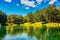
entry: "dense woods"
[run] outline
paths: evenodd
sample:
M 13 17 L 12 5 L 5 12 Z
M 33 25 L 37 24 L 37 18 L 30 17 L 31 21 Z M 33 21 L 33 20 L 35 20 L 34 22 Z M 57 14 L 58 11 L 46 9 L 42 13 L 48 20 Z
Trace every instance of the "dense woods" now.
M 52 5 L 47 8 L 41 9 L 43 10 L 38 10 L 34 13 L 31 12 L 29 13 L 25 16 L 20 15 L 12 14 L 7 17 L 7 15 L 1 11 L 0 12 L 0 22 L 1 24 L 5 23 L 9 23 L 20 24 L 28 22 L 34 23 L 37 22 L 50 23 L 48 22 L 60 23 L 60 7 L 56 8 L 55 5 Z M 6 22 L 6 20 L 7 20 L 7 21 Z

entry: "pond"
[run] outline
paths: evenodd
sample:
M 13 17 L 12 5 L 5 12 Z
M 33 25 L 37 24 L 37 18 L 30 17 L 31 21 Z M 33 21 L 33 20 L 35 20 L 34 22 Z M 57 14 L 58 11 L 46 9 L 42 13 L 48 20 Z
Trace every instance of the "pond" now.
M 32 37 L 28 35 L 28 33 L 24 32 L 20 33 L 21 30 L 20 31 L 18 31 L 19 32 L 19 34 L 13 34 L 17 32 L 18 29 L 16 28 L 16 29 L 14 29 L 14 33 L 11 34 L 7 32 L 6 27 L 0 27 L 0 40 L 37 40 L 37 38 L 35 36 L 33 36 Z M 17 30 L 16 30 L 17 29 Z M 10 31 L 9 32 L 10 32 Z
M 0 27 L 0 40 L 60 40 L 60 28 L 48 28 L 50 29 L 43 27 L 45 28 L 39 28 L 41 29 L 36 28 L 36 30 L 33 30 L 31 26 L 31 28 L 29 28 L 28 32 L 25 28 L 23 31 L 23 28 L 13 28 L 14 30 L 13 31 L 9 29 L 9 31 L 6 30 L 6 27 Z
M 17 34 L 13 34 L 17 32 L 14 30 L 15 32 L 11 34 L 8 33 L 6 29 L 6 27 L 0 27 L 0 40 L 36 40 L 38 39 L 34 36 L 32 36 L 32 37 L 27 34 L 29 33 L 24 32 Z M 18 32 L 20 32 L 19 30 Z

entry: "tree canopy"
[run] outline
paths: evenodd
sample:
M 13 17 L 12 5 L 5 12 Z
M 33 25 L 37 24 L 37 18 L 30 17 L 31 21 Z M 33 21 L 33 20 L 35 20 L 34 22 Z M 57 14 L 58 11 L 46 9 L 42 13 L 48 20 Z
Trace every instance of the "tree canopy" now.
M 0 23 L 6 23 L 6 21 L 9 23 L 22 24 L 20 23 L 31 22 L 31 23 L 38 22 L 45 22 L 45 23 L 49 22 L 53 22 L 60 23 L 60 7 L 56 8 L 58 7 L 55 7 L 55 5 L 50 5 L 50 6 L 41 10 L 38 10 L 34 13 L 31 12 L 29 13 L 25 16 L 18 15 L 12 14 L 7 17 L 5 13 L 1 11 L 0 12 Z M 8 20 L 7 21 L 7 19 L 8 19 Z
M 4 12 L 0 11 L 0 24 L 6 24 L 7 18 L 7 16 Z

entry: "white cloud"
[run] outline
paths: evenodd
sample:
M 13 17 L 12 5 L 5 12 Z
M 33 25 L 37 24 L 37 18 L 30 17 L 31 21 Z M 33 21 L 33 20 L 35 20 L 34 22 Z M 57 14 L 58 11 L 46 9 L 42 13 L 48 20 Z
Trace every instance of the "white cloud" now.
M 20 0 L 21 2 L 21 4 L 32 7 L 35 7 L 35 1 L 24 0 Z
M 5 1 L 10 3 L 11 2 L 13 1 L 11 0 L 5 0 Z
M 35 0 L 38 2 L 36 3 L 40 3 L 44 0 Z
M 48 3 L 51 4 L 53 4 L 58 1 L 56 0 L 52 0 Z
M 37 8 L 41 3 L 42 5 L 42 1 L 44 0 L 36 0 L 37 4 L 36 5 Z
M 21 6 L 18 4 L 16 4 L 16 6 Z
M 29 9 L 29 7 L 25 7 L 25 9 Z
M 25 9 L 29 9 L 29 7 L 33 7 L 34 8 L 39 6 L 43 3 L 41 2 L 47 3 L 45 2 L 50 2 L 47 4 L 54 4 L 54 3 L 58 1 L 56 0 L 34 0 L 36 1 L 32 0 L 33 1 L 25 0 L 20 0 L 21 4 L 25 6 L 24 7 Z M 37 3 L 36 4 L 36 2 L 37 2 Z M 27 7 L 26 8 L 26 6 L 27 6 Z

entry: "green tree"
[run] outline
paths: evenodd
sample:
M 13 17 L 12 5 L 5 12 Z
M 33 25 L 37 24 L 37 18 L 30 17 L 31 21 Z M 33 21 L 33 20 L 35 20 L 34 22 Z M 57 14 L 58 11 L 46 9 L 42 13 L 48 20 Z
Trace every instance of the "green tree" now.
M 57 15 L 59 11 L 58 11 L 54 5 L 50 6 L 49 6 L 46 11 L 47 11 L 46 14 L 48 18 L 49 22 L 56 22 L 57 20 Z
M 27 21 L 30 22 L 34 23 L 35 22 L 33 13 L 31 12 L 27 14 Z
M 5 23 L 6 25 L 7 17 L 7 16 L 4 12 L 0 11 L 0 27 L 2 25 L 3 27 Z
M 23 17 L 18 15 L 13 15 L 15 14 L 11 15 L 8 17 L 8 23 L 20 24 L 23 23 Z
M 21 16 L 16 16 L 14 22 L 16 24 L 22 24 L 23 22 L 23 17 Z
M 35 14 L 34 13 L 36 22 L 42 22 L 46 21 L 45 18 L 45 17 L 42 10 L 37 10 Z
M 41 21 L 46 23 L 49 22 L 60 22 L 59 19 L 60 21 L 60 11 L 54 6 L 56 5 L 50 5 L 50 6 L 41 10 L 37 10 L 34 15 L 36 20 L 36 21 L 41 22 Z

